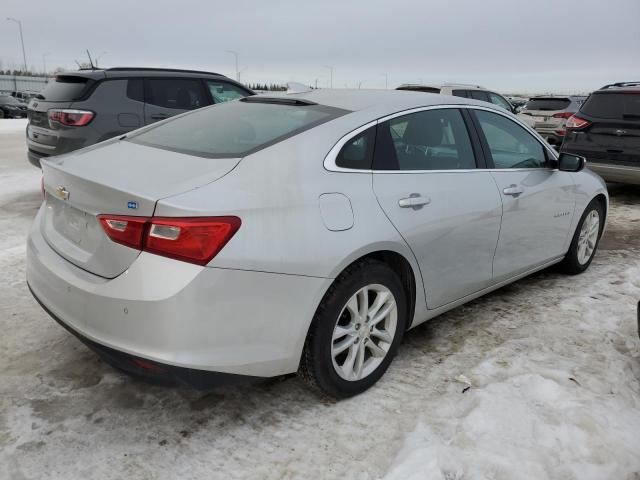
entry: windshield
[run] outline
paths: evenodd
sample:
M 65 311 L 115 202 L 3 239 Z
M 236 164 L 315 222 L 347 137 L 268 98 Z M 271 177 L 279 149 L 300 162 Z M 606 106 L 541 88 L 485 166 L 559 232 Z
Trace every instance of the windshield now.
M 233 157 L 244 156 L 271 145 L 325 122 L 348 112 L 344 110 L 320 105 L 297 105 L 263 102 L 231 101 L 191 112 L 129 137 L 130 141 L 146 145 L 209 158 Z
M 552 111 L 559 110 L 563 110 L 567 108 L 570 104 L 571 100 L 567 98 L 534 98 L 529 100 L 525 106 L 525 109 L 529 110 Z
M 22 105 L 18 100 L 13 97 L 4 95 L 0 97 L 0 103 L 4 104 L 17 105 Z
M 601 93 L 599 94 L 593 93 L 582 107 L 581 111 L 590 116 L 609 119 L 640 119 L 640 95 L 636 93 Z
M 61 75 L 56 77 L 55 81 L 49 82 L 42 92 L 36 97 L 39 99 L 54 102 L 68 102 L 76 100 L 82 97 L 85 92 L 87 87 L 90 83 L 88 78 L 70 75 Z

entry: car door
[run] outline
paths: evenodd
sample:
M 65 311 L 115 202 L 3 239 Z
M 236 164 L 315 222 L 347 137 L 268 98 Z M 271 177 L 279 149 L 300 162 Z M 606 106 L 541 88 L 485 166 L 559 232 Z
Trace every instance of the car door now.
M 498 282 L 543 264 L 566 253 L 570 226 L 575 207 L 573 178 L 569 172 L 561 172 L 554 168 L 555 158 L 543 144 L 527 130 L 509 117 L 500 113 L 481 109 L 469 109 L 475 120 L 485 152 L 488 166 L 502 196 L 503 210 L 501 228 L 493 266 L 494 280 Z
M 477 159 L 482 162 L 477 143 L 475 149 L 461 110 L 454 108 L 431 108 L 413 113 L 396 116 L 378 124 L 373 164 L 373 188 L 381 207 L 412 250 L 418 262 L 424 283 L 428 309 L 437 308 L 486 287 L 492 280 L 492 263 L 500 229 L 501 200 L 490 172 L 478 167 Z
M 204 86 L 201 80 L 197 78 L 147 78 L 145 81 L 145 124 L 150 124 L 163 119 L 191 110 L 203 107 L 210 103 L 205 93 Z

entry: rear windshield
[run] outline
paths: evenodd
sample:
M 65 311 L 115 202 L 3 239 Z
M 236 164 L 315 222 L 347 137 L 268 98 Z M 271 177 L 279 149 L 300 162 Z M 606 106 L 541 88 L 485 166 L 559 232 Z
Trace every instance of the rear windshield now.
M 218 158 L 244 156 L 271 145 L 325 122 L 347 113 L 345 110 L 319 105 L 292 105 L 273 103 L 231 101 L 194 111 L 129 137 L 133 142 L 183 153 L 210 158 Z
M 48 101 L 57 102 L 64 102 L 77 100 L 83 96 L 89 84 L 89 79 L 77 76 L 57 76 L 55 80 L 47 84 L 47 85 L 37 98 Z
M 611 119 L 640 119 L 640 94 L 634 93 L 593 93 L 581 108 L 581 112 L 593 117 Z
M 556 110 L 563 110 L 567 108 L 570 104 L 571 100 L 567 98 L 533 98 L 528 101 L 525 107 L 528 110 L 553 111 Z

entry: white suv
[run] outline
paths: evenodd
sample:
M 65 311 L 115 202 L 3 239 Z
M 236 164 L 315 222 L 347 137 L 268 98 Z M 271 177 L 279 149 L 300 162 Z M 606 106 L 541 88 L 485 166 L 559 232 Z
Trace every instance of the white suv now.
M 517 114 L 516 108 L 503 96 L 478 85 L 447 83 L 440 85 L 410 84 L 401 85 L 395 89 L 398 90 L 419 91 L 421 92 L 442 94 L 474 99 L 494 104 L 512 113 Z M 529 118 L 518 115 L 519 119 L 524 123 L 532 127 L 536 123 Z

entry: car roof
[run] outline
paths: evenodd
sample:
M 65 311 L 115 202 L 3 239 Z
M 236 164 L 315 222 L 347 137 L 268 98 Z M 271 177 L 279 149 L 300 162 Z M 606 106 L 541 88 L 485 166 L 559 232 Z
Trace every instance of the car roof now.
M 593 93 L 601 93 L 624 92 L 631 92 L 636 93 L 640 92 L 640 82 L 622 82 L 614 84 L 606 85 Z
M 159 76 L 166 77 L 167 75 L 185 77 L 195 77 L 200 78 L 202 77 L 229 78 L 219 73 L 194 70 L 163 68 L 133 67 L 115 67 L 106 69 L 80 69 L 75 71 L 61 72 L 56 76 L 78 76 L 98 80 L 106 78 L 118 78 L 141 77 L 139 76 L 150 77 Z
M 347 110 L 352 112 L 363 111 L 368 111 L 374 114 L 385 115 L 414 108 L 443 105 L 476 105 L 485 108 L 493 108 L 500 112 L 504 109 L 482 101 L 446 95 L 403 90 L 379 90 L 369 89 L 365 90 L 355 89 L 318 89 L 306 92 L 276 95 L 260 95 L 261 99 L 276 98 L 283 98 L 296 99 L 306 102 L 312 102 L 323 105 Z

